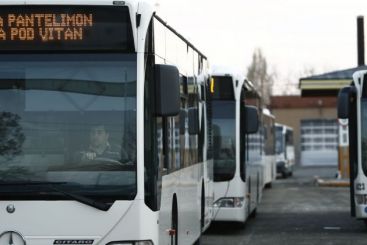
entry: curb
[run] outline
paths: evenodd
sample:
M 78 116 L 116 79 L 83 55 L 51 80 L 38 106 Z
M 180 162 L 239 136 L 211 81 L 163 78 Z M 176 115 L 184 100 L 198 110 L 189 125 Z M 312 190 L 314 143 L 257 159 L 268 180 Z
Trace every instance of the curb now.
M 350 185 L 350 181 L 347 179 L 329 179 L 325 180 L 320 178 L 321 177 L 316 176 L 314 177 L 315 181 L 314 181 L 316 186 L 325 187 L 349 187 Z

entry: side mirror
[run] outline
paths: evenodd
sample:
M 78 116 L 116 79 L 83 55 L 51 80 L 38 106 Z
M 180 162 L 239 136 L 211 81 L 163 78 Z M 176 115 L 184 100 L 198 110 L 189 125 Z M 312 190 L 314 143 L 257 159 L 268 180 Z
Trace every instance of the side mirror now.
M 199 133 L 199 126 L 198 109 L 196 108 L 189 108 L 188 110 L 189 128 L 189 133 L 190 135 L 194 135 Z
M 177 116 L 180 112 L 180 93 L 179 72 L 177 67 L 169 65 L 163 65 L 159 64 L 154 66 L 155 74 L 155 115 L 164 117 L 171 116 Z
M 351 87 L 349 86 L 341 89 L 338 96 L 337 108 L 338 112 L 338 118 L 344 119 L 348 119 L 349 117 L 350 98 L 351 92 Z
M 246 106 L 245 109 L 246 119 L 245 128 L 245 132 L 248 134 L 256 133 L 258 130 L 259 126 L 258 111 L 256 107 L 252 106 Z

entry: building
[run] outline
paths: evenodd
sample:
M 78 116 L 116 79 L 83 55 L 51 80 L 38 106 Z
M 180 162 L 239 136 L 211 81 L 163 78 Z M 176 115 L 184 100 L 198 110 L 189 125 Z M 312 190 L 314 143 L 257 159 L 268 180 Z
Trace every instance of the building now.
M 338 162 L 338 127 L 336 107 L 337 97 L 312 97 L 290 96 L 275 96 L 271 98 L 271 103 L 270 107 L 272 112 L 276 118 L 276 122 L 288 125 L 294 129 L 294 139 L 296 154 L 296 163 L 306 166 L 313 165 L 329 165 L 337 166 Z
M 365 63 L 364 34 L 364 23 L 363 16 L 357 16 L 357 66 L 353 68 L 335 71 L 319 75 L 316 75 L 300 79 L 299 83 L 299 87 L 301 91 L 301 96 L 277 96 L 272 98 L 271 103 L 271 108 L 273 113 L 276 117 L 277 122 L 289 125 L 294 128 L 294 136 L 296 151 L 296 158 L 297 162 L 303 165 L 337 165 L 342 177 L 349 177 L 348 132 L 347 121 L 343 121 L 337 120 L 337 95 L 342 87 L 349 86 L 352 81 L 353 73 L 360 70 L 367 70 Z

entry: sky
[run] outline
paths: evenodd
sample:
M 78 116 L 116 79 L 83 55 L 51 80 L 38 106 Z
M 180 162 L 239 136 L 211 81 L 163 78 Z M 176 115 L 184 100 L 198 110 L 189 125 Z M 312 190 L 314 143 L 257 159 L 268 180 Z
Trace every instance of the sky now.
M 233 67 L 246 73 L 247 68 L 251 62 L 253 51 L 260 47 L 272 70 L 278 73 L 274 88 L 274 94 L 281 94 L 285 92 L 296 92 L 299 77 L 304 75 L 310 70 L 314 70 L 318 74 L 341 69 L 351 68 L 357 66 L 357 48 L 356 19 L 358 15 L 365 15 L 367 11 L 367 0 L 228 0 L 224 1 L 212 0 L 156 0 L 159 15 L 207 56 L 211 65 L 223 65 Z M 365 23 L 365 34 L 367 35 L 366 29 L 367 23 Z

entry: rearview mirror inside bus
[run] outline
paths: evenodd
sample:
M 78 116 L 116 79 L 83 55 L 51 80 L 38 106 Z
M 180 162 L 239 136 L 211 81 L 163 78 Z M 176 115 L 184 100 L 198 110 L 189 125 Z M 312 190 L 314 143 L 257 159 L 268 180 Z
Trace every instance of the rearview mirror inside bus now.
M 180 110 L 180 97 L 179 76 L 179 72 L 176 66 L 166 65 L 158 64 L 160 65 L 155 65 L 155 90 L 156 94 L 155 99 L 155 115 L 164 117 L 171 116 L 175 116 L 179 114 Z
M 247 106 L 245 107 L 246 113 L 246 124 L 245 132 L 248 134 L 255 133 L 258 131 L 259 125 L 258 112 L 256 107 L 252 106 Z
M 338 96 L 338 103 L 337 107 L 338 111 L 338 118 L 345 119 L 347 119 L 349 116 L 349 104 L 351 88 L 349 87 L 345 87 L 341 89 Z

